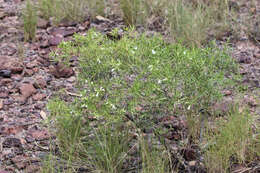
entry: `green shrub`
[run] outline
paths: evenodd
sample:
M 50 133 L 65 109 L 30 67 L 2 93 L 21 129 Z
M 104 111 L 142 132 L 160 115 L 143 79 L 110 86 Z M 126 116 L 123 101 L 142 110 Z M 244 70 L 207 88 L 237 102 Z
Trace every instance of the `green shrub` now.
M 125 124 L 126 120 L 131 120 L 135 125 L 134 129 L 159 128 L 156 124 L 157 119 L 170 114 L 181 115 L 190 115 L 197 112 L 201 109 L 209 110 L 212 103 L 221 98 L 221 90 L 231 84 L 232 80 L 224 76 L 227 75 L 231 76 L 236 73 L 237 67 L 226 51 L 218 49 L 213 43 L 210 47 L 201 49 L 195 48 L 186 48 L 179 44 L 167 44 L 160 36 L 148 38 L 143 35 L 137 37 L 132 30 L 126 30 L 126 34 L 119 41 L 111 40 L 106 36 L 93 30 L 89 30 L 86 36 L 75 35 L 73 41 L 60 43 L 58 50 L 52 54 L 56 60 L 67 64 L 73 54 L 78 56 L 79 63 L 78 84 L 81 96 L 71 103 L 55 99 L 49 102 L 48 106 L 55 124 L 55 131 L 60 149 L 63 157 L 70 160 L 78 160 L 85 165 L 89 165 L 90 169 L 106 172 L 122 172 L 124 160 L 130 149 L 128 145 L 129 140 L 128 129 Z M 143 172 L 149 172 L 153 167 L 154 163 L 163 164 L 158 168 L 159 173 L 163 171 L 168 163 L 167 158 L 161 160 L 156 158 L 160 154 L 159 150 L 151 150 L 146 147 L 146 142 L 142 140 L 140 155 L 143 162 Z

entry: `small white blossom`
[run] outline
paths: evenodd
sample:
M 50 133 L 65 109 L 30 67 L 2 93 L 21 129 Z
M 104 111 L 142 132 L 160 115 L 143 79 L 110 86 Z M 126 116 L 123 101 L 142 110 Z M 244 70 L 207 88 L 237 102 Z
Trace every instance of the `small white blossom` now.
M 155 52 L 152 48 L 152 54 L 156 54 L 156 50 Z
M 158 83 L 158 84 L 162 84 L 160 83 L 162 82 L 159 78 Z
M 134 49 L 137 50 L 137 46 L 135 46 Z
M 116 108 L 114 104 L 111 104 L 112 109 L 114 109 L 115 111 Z
M 183 54 L 186 55 L 186 51 L 184 51 Z

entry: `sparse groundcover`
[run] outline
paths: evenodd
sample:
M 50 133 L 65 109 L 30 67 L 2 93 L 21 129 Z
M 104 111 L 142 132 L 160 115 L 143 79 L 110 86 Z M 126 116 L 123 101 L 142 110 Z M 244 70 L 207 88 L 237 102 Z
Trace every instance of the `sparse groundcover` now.
M 68 103 L 59 98 L 55 98 L 50 101 L 48 106 L 55 128 L 55 132 L 60 153 L 59 157 L 66 160 L 66 166 L 62 167 L 63 171 L 82 169 L 100 172 L 125 172 L 133 169 L 142 172 L 169 172 L 172 167 L 177 168 L 165 143 L 163 135 L 167 130 L 159 123 L 159 119 L 172 115 L 176 117 L 183 116 L 196 119 L 202 109 L 210 112 L 214 115 L 211 105 L 222 98 L 221 90 L 228 87 L 234 87 L 234 81 L 237 77 L 237 66 L 228 53 L 228 49 L 220 49 L 213 43 L 205 48 L 186 48 L 179 44 L 168 44 L 159 36 L 149 38 L 143 35 L 138 35 L 130 28 L 120 40 L 111 40 L 104 35 L 93 30 L 89 30 L 86 36 L 75 35 L 73 41 L 60 43 L 58 51 L 52 53 L 55 59 L 68 65 L 72 55 L 78 56 L 79 64 L 78 72 L 79 97 L 73 102 Z M 220 135 L 230 129 L 223 129 Z M 145 134 L 150 128 L 151 135 Z M 115 30 L 112 34 L 118 34 Z M 211 156 L 209 151 L 207 157 Z M 218 136 L 215 143 L 218 143 Z M 54 170 L 45 168 L 47 170 Z

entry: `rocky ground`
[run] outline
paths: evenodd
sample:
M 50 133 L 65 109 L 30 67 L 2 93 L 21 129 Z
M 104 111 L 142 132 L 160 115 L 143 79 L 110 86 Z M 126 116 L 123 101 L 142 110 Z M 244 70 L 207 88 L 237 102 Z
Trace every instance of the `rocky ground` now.
M 22 22 L 20 18 L 21 14 L 21 9 L 24 3 L 22 0 L 0 0 L 0 173 L 13 172 L 37 172 L 40 168 L 41 160 L 48 154 L 50 143 L 55 137 L 49 133 L 43 122 L 47 117 L 48 113 L 45 106 L 48 100 L 54 93 L 60 89 L 64 89 L 69 93 L 75 93 L 74 83 L 76 79 L 73 67 L 68 68 L 64 67 L 60 64 L 56 64 L 49 58 L 48 54 L 51 50 L 55 50 L 56 46 L 63 40 L 69 40 L 74 33 L 83 33 L 90 27 L 95 27 L 99 30 L 105 32 L 109 31 L 114 27 L 122 27 L 122 21 L 111 21 L 100 17 L 91 23 L 88 21 L 81 23 L 61 23 L 58 27 L 52 26 L 50 22 L 42 19 L 38 20 L 38 25 L 36 37 L 36 41 L 32 43 L 27 43 L 23 42 L 23 35 Z M 260 47 L 259 42 L 251 41 L 247 35 L 242 33 L 241 39 L 233 43 L 234 50 L 233 55 L 241 65 L 241 72 L 244 78 L 243 82 L 249 86 L 247 94 L 242 97 L 243 103 L 249 105 L 259 122 L 260 120 L 260 110 L 259 106 L 260 94 Z M 236 98 L 231 91 L 226 91 L 230 98 Z M 260 9 L 256 9 L 256 13 L 260 13 Z

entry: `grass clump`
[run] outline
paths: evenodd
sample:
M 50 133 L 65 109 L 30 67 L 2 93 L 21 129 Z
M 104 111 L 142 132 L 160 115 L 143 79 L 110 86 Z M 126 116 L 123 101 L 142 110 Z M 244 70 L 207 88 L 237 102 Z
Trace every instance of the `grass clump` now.
M 212 134 L 208 136 L 209 146 L 205 153 L 205 160 L 206 166 L 209 172 L 229 172 L 231 168 L 231 163 L 246 164 L 253 160 L 254 158 L 259 157 L 259 141 L 256 141 L 257 138 L 253 136 L 252 125 L 253 121 L 248 112 L 245 111 L 241 113 L 238 112 L 238 109 L 234 109 L 229 115 L 226 120 L 221 120 L 218 125 L 219 129 Z
M 236 17 L 229 5 L 229 1 L 225 0 L 180 0 L 161 1 L 157 0 L 136 0 L 132 1 L 128 0 L 121 0 L 120 2 L 124 20 L 127 25 L 139 25 L 148 26 L 149 23 L 158 22 L 170 33 L 172 42 L 182 41 L 183 44 L 190 46 L 201 46 L 207 43 L 208 38 L 213 36 L 218 37 L 224 33 L 228 31 L 232 30 L 231 21 L 235 19 Z M 156 30 L 159 26 L 155 24 L 152 28 Z
M 200 109 L 210 110 L 210 105 L 221 98 L 221 89 L 230 85 L 232 81 L 224 75 L 233 76 L 236 72 L 237 66 L 225 50 L 220 50 L 213 44 L 209 47 L 201 49 L 195 48 L 186 48 L 179 44 L 168 44 L 159 36 L 148 38 L 143 35 L 138 36 L 131 30 L 126 30 L 126 34 L 119 40 L 111 40 L 106 36 L 93 30 L 89 30 L 86 36 L 76 35 L 73 41 L 61 43 L 58 51 L 52 54 L 58 61 L 68 63 L 71 56 L 76 54 L 79 58 L 79 75 L 78 83 L 80 90 L 80 97 L 70 104 L 59 99 L 55 99 L 49 102 L 48 106 L 55 124 L 55 131 L 62 157 L 71 162 L 76 162 L 82 165 L 88 165 L 88 169 L 103 172 L 122 172 L 133 148 L 134 143 L 141 148 L 134 157 L 140 158 L 142 163 L 140 169 L 144 172 L 149 172 L 154 169 L 154 164 L 160 164 L 157 171 L 162 172 L 167 170 L 166 166 L 169 162 L 165 156 L 158 158 L 162 152 L 154 148 L 158 143 L 148 147 L 147 141 L 134 139 L 133 133 L 140 135 L 147 128 L 160 128 L 157 123 L 160 118 L 169 115 L 187 115 L 198 113 Z M 135 125 L 128 126 L 128 121 Z
M 37 17 L 35 7 L 31 0 L 27 0 L 26 2 L 26 6 L 23 11 L 22 16 L 24 28 L 24 37 L 25 41 L 34 40 L 35 38 L 37 23 Z
M 40 12 L 41 16 L 42 16 L 46 19 L 48 19 L 52 17 L 55 23 L 57 24 L 62 21 L 67 21 L 80 22 L 85 20 L 88 15 L 94 17 L 98 14 L 104 15 L 105 1 L 103 0 L 96 0 L 98 1 L 90 0 L 86 0 L 88 1 L 82 0 L 40 0 L 38 4 L 38 8 Z

